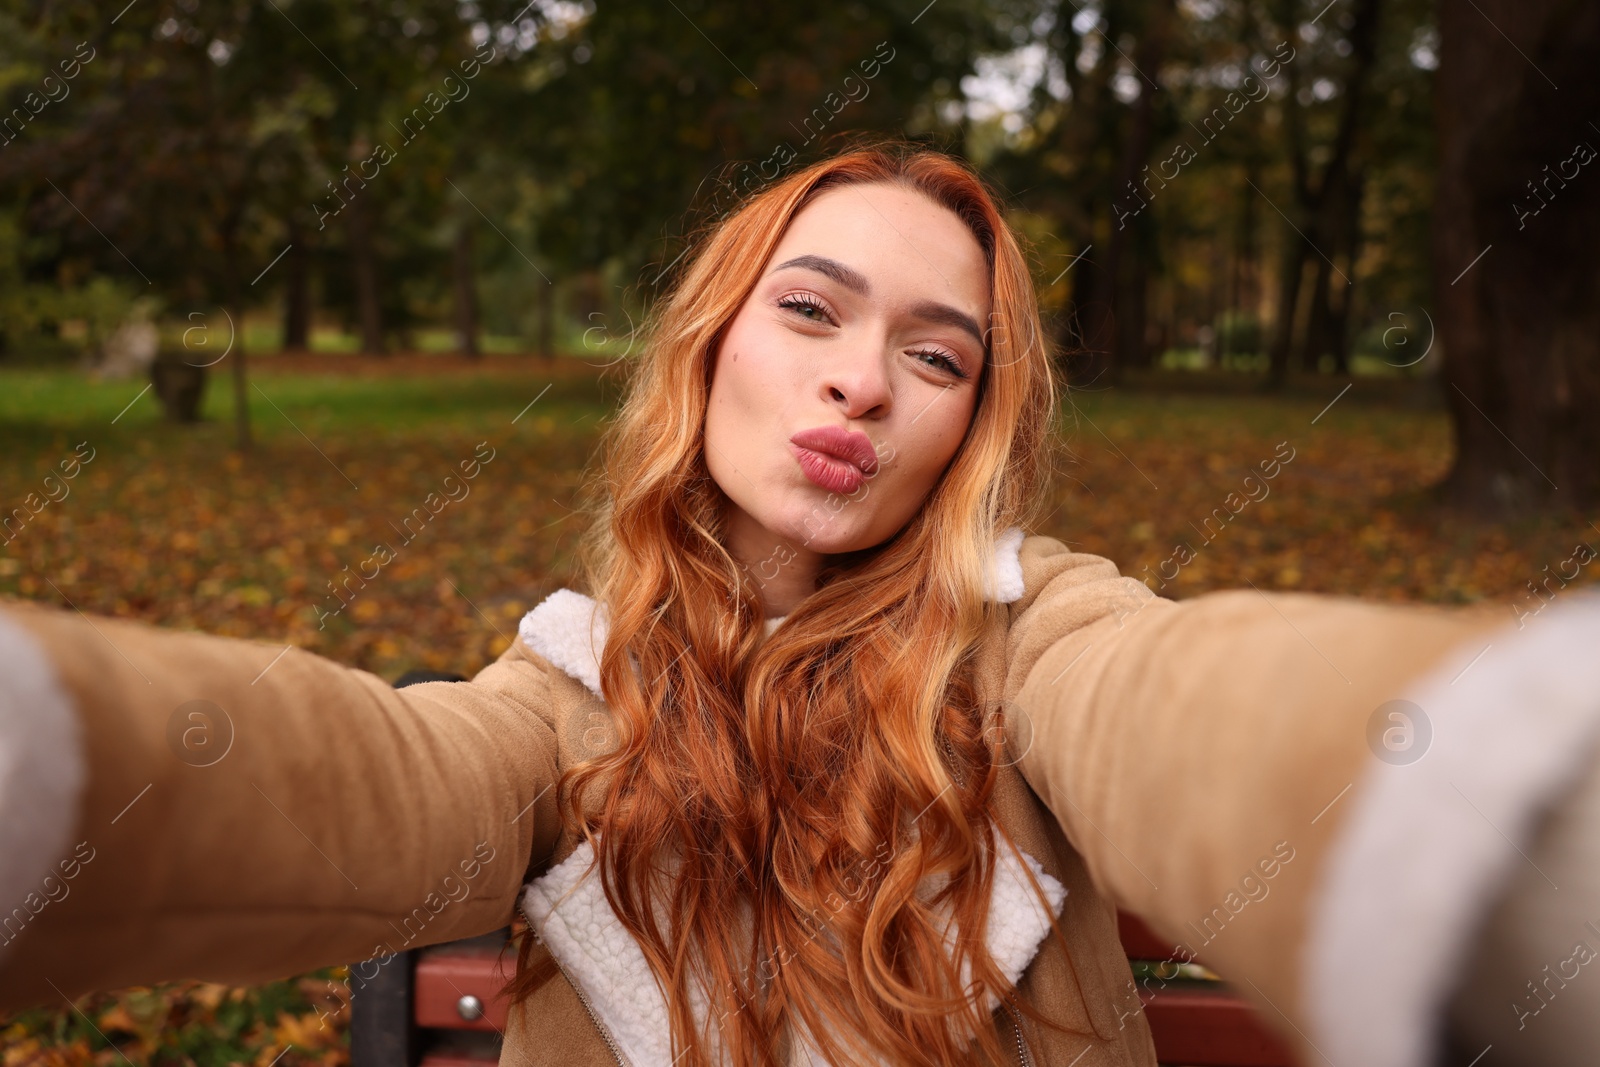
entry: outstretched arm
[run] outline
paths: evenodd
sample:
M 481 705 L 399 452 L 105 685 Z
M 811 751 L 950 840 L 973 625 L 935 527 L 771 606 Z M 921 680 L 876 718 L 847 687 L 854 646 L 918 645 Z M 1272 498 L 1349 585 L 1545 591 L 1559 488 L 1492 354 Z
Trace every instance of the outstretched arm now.
M 243 984 L 485 932 L 506 924 L 529 865 L 554 848 L 556 760 L 546 670 L 519 642 L 469 682 L 432 682 L 394 690 L 378 676 L 282 645 L 159 629 L 145 624 L 9 601 L 0 605 L 0 981 L 0 1010 L 53 1002 L 95 990 L 185 977 Z
M 1049 538 L 1030 538 L 1022 550 L 1027 592 L 1013 608 L 1007 695 L 1024 713 L 1023 729 L 1007 733 L 1024 775 L 1064 828 L 1104 894 L 1234 982 L 1299 1047 L 1305 1063 L 1414 1065 L 1426 1062 L 1434 1022 L 1459 977 L 1455 972 L 1545 808 L 1595 766 L 1600 727 L 1600 610 L 1575 594 L 1523 629 L 1502 612 L 1389 605 L 1318 595 L 1227 591 L 1175 602 L 1158 598 L 1103 559 L 1072 553 Z

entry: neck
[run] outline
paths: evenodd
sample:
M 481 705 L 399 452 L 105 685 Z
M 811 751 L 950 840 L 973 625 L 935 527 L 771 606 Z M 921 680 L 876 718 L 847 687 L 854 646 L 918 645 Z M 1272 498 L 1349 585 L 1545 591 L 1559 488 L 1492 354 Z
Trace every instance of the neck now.
M 776 535 L 757 524 L 740 511 L 729 519 L 727 534 L 727 548 L 734 558 L 743 564 L 762 604 L 764 618 L 775 618 L 789 615 L 798 604 L 816 591 L 816 581 L 825 559 L 823 555 L 793 540 Z

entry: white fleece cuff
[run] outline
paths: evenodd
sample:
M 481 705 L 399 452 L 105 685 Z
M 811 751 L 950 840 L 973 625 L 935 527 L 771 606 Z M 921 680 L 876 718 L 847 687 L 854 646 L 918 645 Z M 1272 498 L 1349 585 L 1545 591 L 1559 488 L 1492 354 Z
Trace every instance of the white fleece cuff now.
M 20 913 L 31 918 L 30 899 L 45 901 L 44 878 L 54 872 L 56 861 L 67 853 L 85 779 L 85 762 L 76 711 L 44 648 L 30 633 L 0 610 L 0 920 Z M 15 922 L 0 934 L 0 959 L 4 958 L 17 932 Z
M 1329 852 L 1326 871 L 1312 909 L 1302 973 L 1306 1016 L 1313 1022 L 1309 1038 L 1319 1053 L 1337 1067 L 1425 1067 L 1433 1062 L 1441 1014 L 1476 934 L 1515 865 L 1523 864 L 1541 814 L 1596 764 L 1600 727 L 1600 596 L 1570 592 L 1520 629 L 1508 627 L 1481 644 L 1464 647 L 1402 696 L 1422 708 L 1431 728 L 1431 744 L 1418 761 L 1399 766 L 1373 760 Z

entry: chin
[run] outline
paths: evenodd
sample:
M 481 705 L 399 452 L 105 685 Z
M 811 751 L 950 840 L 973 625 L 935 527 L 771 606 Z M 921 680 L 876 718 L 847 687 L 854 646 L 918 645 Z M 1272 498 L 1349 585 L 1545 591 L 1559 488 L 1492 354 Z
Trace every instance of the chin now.
M 803 543 L 806 537 L 812 538 L 806 548 L 822 555 L 836 555 L 860 551 L 874 547 L 887 538 L 862 527 L 819 528 L 814 525 L 809 531 L 802 524 L 798 539 Z
M 758 524 L 796 546 L 822 554 L 835 554 L 863 547 L 862 532 L 856 524 L 846 522 L 843 513 L 833 514 L 820 494 L 815 502 L 802 496 L 768 515 L 757 517 Z M 847 504 L 846 511 L 852 506 Z

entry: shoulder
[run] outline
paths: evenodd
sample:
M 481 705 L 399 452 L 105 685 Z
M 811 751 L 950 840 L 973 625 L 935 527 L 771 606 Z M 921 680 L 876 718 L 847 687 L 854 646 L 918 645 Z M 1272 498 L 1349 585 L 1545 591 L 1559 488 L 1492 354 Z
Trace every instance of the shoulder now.
M 1176 603 L 1156 595 L 1144 582 L 1122 574 L 1116 564 L 1103 556 L 1075 551 L 1056 538 L 1033 534 L 1022 539 L 1017 555 L 1022 581 L 1022 594 L 1010 604 L 1007 637 L 1008 695 L 1021 685 L 1021 678 L 1044 651 L 1069 635 L 1099 623 L 1119 628 L 1151 608 L 1172 607 Z
M 471 678 L 471 684 L 492 689 L 538 715 L 562 740 L 568 732 L 569 721 L 591 693 L 599 691 L 598 660 L 589 646 L 589 631 L 592 621 L 591 600 L 569 590 L 559 590 L 525 615 L 506 650 Z M 603 624 L 599 636 L 603 643 Z
M 518 639 L 526 648 L 563 674 L 582 683 L 591 693 L 600 696 L 600 650 L 604 649 L 608 628 L 608 618 L 604 606 L 585 594 L 564 588 L 554 592 L 523 617 L 518 626 Z
M 1011 604 L 1013 622 L 1026 613 L 1059 605 L 1066 600 L 1098 600 L 1106 598 L 1142 600 L 1156 596 L 1144 583 L 1122 574 L 1114 562 L 1102 556 L 1075 551 L 1058 539 L 1041 534 L 1022 537 L 1017 553 L 1021 584 L 1021 593 Z
M 536 674 L 544 692 L 543 713 L 557 736 L 559 766 L 587 759 L 616 745 L 617 733 L 600 687 L 600 660 L 608 635 L 608 613 L 605 606 L 582 592 L 564 588 L 553 592 L 521 618 L 515 638 L 497 662 L 484 670 Z

